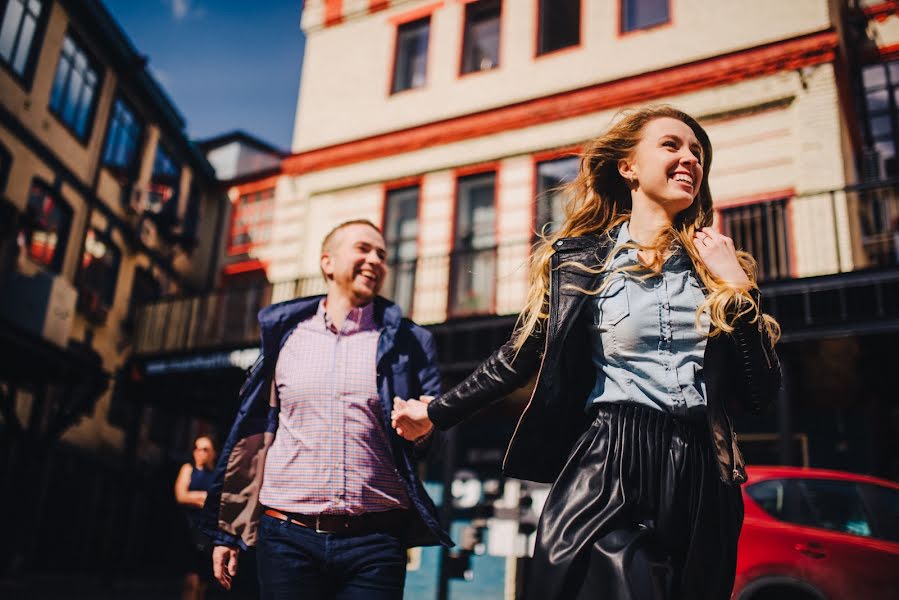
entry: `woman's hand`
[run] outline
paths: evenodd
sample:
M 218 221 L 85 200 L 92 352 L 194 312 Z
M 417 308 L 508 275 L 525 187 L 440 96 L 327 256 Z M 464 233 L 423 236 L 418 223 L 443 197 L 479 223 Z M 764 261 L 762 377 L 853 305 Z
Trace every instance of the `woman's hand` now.
M 434 397 L 428 396 L 423 396 L 419 399 L 404 400 L 398 397 L 394 397 L 394 405 L 391 415 L 391 423 L 399 435 L 408 441 L 414 441 L 431 432 L 433 425 L 428 416 L 427 405 Z
M 714 277 L 736 288 L 743 290 L 749 289 L 751 283 L 737 258 L 736 251 L 732 239 L 721 234 L 709 227 L 696 230 L 693 241 L 704 263 Z

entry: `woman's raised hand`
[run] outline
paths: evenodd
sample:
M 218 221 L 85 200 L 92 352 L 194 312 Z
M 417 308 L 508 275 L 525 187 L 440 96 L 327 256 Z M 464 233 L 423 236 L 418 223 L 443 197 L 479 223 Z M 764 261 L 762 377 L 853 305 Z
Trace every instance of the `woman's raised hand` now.
M 713 276 L 735 287 L 746 290 L 750 285 L 750 281 L 737 258 L 736 251 L 732 239 L 721 234 L 710 227 L 695 230 L 693 241 L 703 261 Z
M 404 400 L 398 397 L 394 397 L 394 404 L 391 416 L 391 423 L 399 435 L 408 441 L 414 441 L 431 432 L 433 425 L 428 416 L 427 405 L 434 397 L 422 395 L 420 399 L 414 399 Z

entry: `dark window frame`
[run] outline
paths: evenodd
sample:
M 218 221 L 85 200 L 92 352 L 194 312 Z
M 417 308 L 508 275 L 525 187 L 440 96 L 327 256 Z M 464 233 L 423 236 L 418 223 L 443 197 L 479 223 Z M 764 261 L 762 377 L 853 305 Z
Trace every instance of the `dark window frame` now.
M 3 69 L 27 91 L 31 91 L 36 68 L 43 42 L 50 11 L 53 3 L 45 0 L 39 0 L 41 4 L 41 13 L 38 17 L 32 37 L 31 44 L 26 59 L 23 73 L 19 74 L 6 60 L 0 58 L 0 68 Z M 10 0 L 0 0 L 0 28 L 5 19 Z M 15 37 L 17 42 L 21 31 L 21 21 Z M 22 0 L 27 7 L 28 0 Z M 14 43 L 14 49 L 18 45 Z
M 629 22 L 629 7 L 631 3 L 640 2 L 645 0 L 618 0 L 619 18 L 619 35 L 624 35 L 640 31 L 645 31 L 671 24 L 672 22 L 672 0 L 664 0 L 666 3 L 666 20 L 643 24 L 633 24 Z
M 23 250 L 29 260 L 57 274 L 61 274 L 73 223 L 74 212 L 70 204 L 62 198 L 60 191 L 38 178 L 34 178 L 29 189 L 28 200 L 26 206 L 26 214 L 22 228 L 27 229 L 26 238 L 26 246 Z M 35 189 L 40 189 L 43 194 L 48 195 L 54 200 L 54 208 L 60 208 L 65 218 L 65 226 L 63 230 L 57 232 L 57 239 L 54 246 L 53 255 L 49 263 L 36 258 L 30 251 L 32 242 L 31 238 L 35 230 L 34 210 L 32 204 Z
M 79 307 L 83 312 L 98 313 L 92 315 L 105 317 L 105 313 L 113 306 L 121 270 L 122 251 L 114 242 L 110 233 L 89 225 L 85 232 L 76 280 L 79 293 Z M 85 256 L 88 252 L 87 248 L 88 240 L 91 235 L 97 240 L 104 244 L 113 257 L 112 274 L 111 283 L 103 282 L 103 289 L 96 289 L 86 281 L 86 273 Z M 84 292 L 92 292 L 98 294 L 101 304 L 95 308 L 87 303 L 89 294 Z
M 552 219 L 554 211 L 552 206 L 555 201 L 565 202 L 558 188 L 572 180 L 561 180 L 553 186 L 544 187 L 541 175 L 541 167 L 551 164 L 568 163 L 574 163 L 575 167 L 574 177 L 576 178 L 580 163 L 580 156 L 561 154 L 557 156 L 534 159 L 534 191 L 533 234 L 535 242 L 544 227 Z M 564 212 L 564 205 L 559 208 Z M 550 217 L 548 219 L 542 218 L 546 216 Z M 557 230 L 553 228 L 549 232 Z
M 890 179 L 899 176 L 899 57 L 863 65 L 858 71 L 859 102 L 864 148 L 862 154 L 861 172 L 864 179 L 870 179 L 868 159 L 864 156 L 875 156 L 877 143 L 890 143 L 893 147 L 892 167 L 895 171 L 890 173 L 888 164 L 881 170 L 878 162 L 876 175 L 873 179 Z M 883 71 L 884 80 L 882 84 L 868 86 L 865 81 L 866 74 L 875 68 Z M 879 92 L 883 92 L 886 100 L 885 107 L 873 110 L 870 104 L 869 97 Z M 885 120 L 889 123 L 890 132 L 886 135 L 876 135 L 873 125 L 874 119 Z
M 422 88 L 427 85 L 428 77 L 428 64 L 430 52 L 430 41 L 431 15 L 427 15 L 420 18 L 397 24 L 394 39 L 393 65 L 391 71 L 391 77 L 390 94 L 393 95 L 402 92 Z M 400 82 L 398 67 L 401 63 L 400 52 L 407 48 L 412 48 L 413 51 L 418 49 L 418 45 L 412 44 L 404 45 L 402 37 L 405 33 L 409 34 L 407 39 L 416 39 L 409 30 L 424 27 L 424 70 L 422 83 L 414 86 L 415 70 L 411 68 L 414 63 L 414 58 L 406 58 L 406 64 L 410 65 L 409 82 Z
M 389 271 L 390 294 L 394 302 L 401 306 L 405 315 L 410 316 L 414 308 L 414 301 L 417 265 L 419 257 L 420 213 L 422 197 L 421 181 L 407 184 L 391 186 L 385 189 L 384 205 L 382 229 L 385 241 Z M 414 202 L 414 221 L 416 225 L 414 238 L 401 236 L 396 229 L 405 221 L 410 219 L 393 218 L 397 204 Z M 403 277 L 405 285 L 402 289 L 407 291 L 408 298 L 396 298 L 399 277 Z M 401 251 L 409 245 L 414 245 L 414 256 L 404 256 Z M 414 198 L 409 196 L 414 190 Z
M 450 280 L 447 313 L 449 317 L 457 317 L 490 314 L 494 314 L 496 310 L 497 282 L 496 272 L 497 266 L 497 203 L 499 171 L 495 166 L 457 174 L 454 184 L 454 192 L 452 234 L 452 248 L 450 256 Z M 460 235 L 460 218 L 463 198 L 462 189 L 466 183 L 488 178 L 492 178 L 492 193 L 493 227 L 491 244 L 485 246 L 475 243 L 474 223 L 469 223 L 469 230 L 466 236 Z M 466 306 L 465 302 L 458 302 L 459 284 L 458 278 L 462 272 L 472 276 L 478 276 L 478 265 L 474 264 L 481 255 L 485 256 L 489 265 L 491 272 L 488 276 L 489 285 L 487 306 Z M 470 277 L 465 289 L 475 289 L 474 277 Z M 469 220 L 474 214 L 471 210 L 471 201 L 469 198 Z M 466 242 L 467 237 L 471 238 Z
M 0 197 L 5 194 L 8 178 L 12 165 L 12 155 L 8 148 L 4 144 L 0 143 Z
M 183 165 L 174 156 L 165 143 L 160 139 L 156 145 L 147 198 L 143 211 L 158 215 L 163 212 L 176 210 L 179 201 L 181 182 L 183 175 Z M 160 195 L 155 188 L 167 186 L 172 189 L 172 195 L 167 199 L 160 199 L 160 203 L 151 202 L 151 195 Z M 171 172 L 158 169 L 160 162 L 160 154 L 166 159 L 165 163 L 169 164 L 175 169 Z
M 270 187 L 245 193 L 240 195 L 232 208 L 226 250 L 226 256 L 232 256 L 241 255 L 258 246 L 271 243 L 273 230 L 274 217 L 275 187 Z M 238 222 L 246 208 L 261 202 L 265 202 L 267 211 L 257 207 L 256 212 L 266 213 L 263 218 L 254 218 L 254 222 L 244 221 L 239 224 Z M 265 230 L 267 239 L 254 240 L 253 235 L 254 231 L 259 232 Z M 238 243 L 236 238 L 242 234 L 248 238 Z
M 537 0 L 536 56 L 543 56 L 567 49 L 580 47 L 583 36 L 583 0 L 566 0 L 577 6 L 577 15 L 576 24 L 574 28 L 576 32 L 576 39 L 562 41 L 560 45 L 549 46 L 547 36 L 550 30 L 547 29 L 550 19 L 549 15 L 555 15 L 559 13 L 546 10 L 549 5 L 554 5 L 560 0 Z
M 105 71 L 102 64 L 88 48 L 79 35 L 70 27 L 65 32 L 53 76 L 48 103 L 48 112 L 77 140 L 84 146 L 88 145 L 92 135 L 96 119 L 96 115 L 104 80 Z M 65 42 L 67 38 L 71 40 L 74 47 L 73 60 L 79 51 L 84 55 L 87 68 L 92 69 L 95 75 L 94 91 L 85 118 L 85 129 L 80 135 L 74 125 L 68 122 L 63 114 L 67 105 L 66 99 L 68 95 L 71 80 L 73 63 L 69 65 L 69 69 L 60 94 L 61 107 L 54 107 L 54 93 L 59 70 L 64 58 Z
M 464 9 L 462 38 L 459 73 L 460 77 L 476 73 L 487 72 L 498 69 L 501 65 L 503 6 L 503 0 L 477 0 L 466 3 Z M 490 68 L 476 68 L 468 63 L 471 59 L 468 55 L 473 52 L 472 47 L 474 36 L 472 28 L 482 16 L 484 21 L 493 18 L 492 11 L 498 12 L 495 17 L 497 21 L 497 42 L 495 63 Z
M 128 179 L 132 179 L 136 176 L 140 165 L 141 149 L 145 140 L 146 130 L 145 124 L 135 109 L 133 104 L 126 99 L 123 94 L 119 93 L 114 96 L 109 113 L 106 132 L 101 151 L 101 163 L 103 167 L 115 173 Z M 130 114 L 137 129 L 133 156 L 128 164 L 122 165 L 110 162 L 108 155 L 114 132 L 113 124 L 118 115 L 117 108 L 119 104 Z M 117 130 L 122 132 L 122 127 Z

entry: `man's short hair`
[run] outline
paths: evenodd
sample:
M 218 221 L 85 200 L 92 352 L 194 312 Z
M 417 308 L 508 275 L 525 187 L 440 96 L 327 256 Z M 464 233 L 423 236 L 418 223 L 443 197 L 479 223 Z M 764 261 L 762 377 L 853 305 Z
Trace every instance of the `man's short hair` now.
M 330 250 L 335 238 L 340 231 L 350 226 L 357 225 L 365 225 L 371 227 L 380 234 L 382 234 L 381 229 L 368 219 L 355 219 L 340 223 L 328 232 L 322 241 L 320 255 Z M 321 270 L 322 275 L 327 282 L 327 276 L 323 270 Z

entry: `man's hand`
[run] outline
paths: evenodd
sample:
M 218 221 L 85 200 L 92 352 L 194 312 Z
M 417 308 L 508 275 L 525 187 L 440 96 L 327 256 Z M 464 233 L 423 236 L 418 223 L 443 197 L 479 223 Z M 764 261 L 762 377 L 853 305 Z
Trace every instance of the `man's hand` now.
M 433 425 L 428 416 L 427 405 L 434 398 L 431 396 L 423 396 L 419 399 L 404 400 L 398 397 L 394 397 L 394 406 L 391 415 L 391 422 L 398 435 L 409 441 L 414 441 L 431 432 Z
M 238 549 L 226 546 L 219 545 L 214 547 L 212 556 L 213 564 L 213 573 L 215 578 L 225 590 L 230 590 L 232 579 L 237 574 L 238 554 Z

